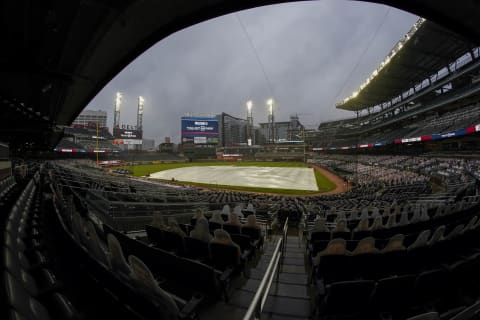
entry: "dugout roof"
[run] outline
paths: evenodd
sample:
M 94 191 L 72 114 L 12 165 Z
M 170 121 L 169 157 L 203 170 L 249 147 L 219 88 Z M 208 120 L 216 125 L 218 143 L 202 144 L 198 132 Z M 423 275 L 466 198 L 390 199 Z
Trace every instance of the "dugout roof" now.
M 234 1 L 228 0 L 184 0 L 170 1 L 148 0 L 80 0 L 58 1 L 6 0 L 0 3 L 0 31 L 2 42 L 0 53 L 0 141 L 9 142 L 12 147 L 50 148 L 55 146 L 63 133 L 63 127 L 69 125 L 83 109 L 108 82 L 134 59 L 158 41 L 179 30 L 205 20 L 244 9 L 287 1 L 257 0 Z M 400 8 L 436 21 L 474 41 L 480 41 L 480 3 L 475 0 L 464 0 L 460 6 L 454 1 L 419 0 L 415 1 L 391 0 L 380 0 L 371 2 L 383 3 Z

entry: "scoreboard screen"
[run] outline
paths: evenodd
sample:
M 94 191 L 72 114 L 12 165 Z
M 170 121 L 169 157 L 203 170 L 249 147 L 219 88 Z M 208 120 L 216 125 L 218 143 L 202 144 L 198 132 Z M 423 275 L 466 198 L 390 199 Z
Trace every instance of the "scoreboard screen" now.
M 219 137 L 218 122 L 217 118 L 213 117 L 181 117 L 181 129 L 182 143 L 205 144 L 219 144 Z
M 142 132 L 141 130 L 137 130 L 120 128 L 114 128 L 113 130 L 113 134 L 115 139 L 130 139 L 141 140 L 142 138 Z
M 113 131 L 114 140 L 114 144 L 121 145 L 125 144 L 126 145 L 141 145 L 142 143 L 142 131 L 128 128 L 129 129 L 123 128 L 114 128 Z

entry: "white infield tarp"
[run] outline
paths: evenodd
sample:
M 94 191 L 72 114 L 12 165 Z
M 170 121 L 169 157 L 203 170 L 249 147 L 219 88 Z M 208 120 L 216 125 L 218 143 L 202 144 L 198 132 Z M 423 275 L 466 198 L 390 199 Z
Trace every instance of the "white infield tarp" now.
M 252 187 L 265 188 L 288 189 L 318 191 L 313 168 L 282 167 L 232 166 L 200 166 L 196 167 L 186 167 L 162 171 L 150 174 L 150 178 L 172 180 L 193 182 L 211 184 Z

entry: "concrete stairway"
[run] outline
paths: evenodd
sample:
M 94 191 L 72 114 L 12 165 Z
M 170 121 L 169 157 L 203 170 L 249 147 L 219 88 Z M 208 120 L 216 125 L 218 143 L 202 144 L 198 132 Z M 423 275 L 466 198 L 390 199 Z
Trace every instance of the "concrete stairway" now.
M 312 309 L 311 304 L 310 291 L 304 255 L 305 250 L 303 242 L 297 237 L 293 236 L 289 236 L 286 245 L 286 249 L 284 259 L 280 266 L 280 271 L 271 288 L 263 310 L 262 319 L 309 319 Z M 255 268 L 251 269 L 248 279 L 236 289 L 229 304 L 239 307 L 246 310 L 251 302 L 255 294 L 271 258 L 276 243 L 278 239 L 275 237 L 267 243 L 264 249 L 264 253 L 258 262 Z

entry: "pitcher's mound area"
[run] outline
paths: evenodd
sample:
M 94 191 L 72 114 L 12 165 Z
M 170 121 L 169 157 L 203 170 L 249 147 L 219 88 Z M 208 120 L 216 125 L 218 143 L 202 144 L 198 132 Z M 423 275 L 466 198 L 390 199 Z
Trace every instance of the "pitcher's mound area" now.
M 212 184 L 260 188 L 286 189 L 318 191 L 314 170 L 310 168 L 286 167 L 228 166 L 201 166 L 197 167 L 188 167 L 166 170 L 150 174 L 151 178 L 170 180 L 173 178 L 178 181 Z

